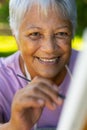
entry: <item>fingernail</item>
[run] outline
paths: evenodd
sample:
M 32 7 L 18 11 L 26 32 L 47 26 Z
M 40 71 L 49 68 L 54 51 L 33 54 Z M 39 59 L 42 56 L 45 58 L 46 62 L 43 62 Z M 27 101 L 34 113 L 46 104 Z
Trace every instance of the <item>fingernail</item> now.
M 54 108 L 55 110 L 57 106 L 54 102 L 52 105 Z
M 62 101 L 64 100 L 59 97 L 58 100 L 58 104 L 61 105 L 62 105 L 64 101 Z
M 58 92 L 58 86 L 54 84 L 53 86 L 54 90 Z
M 44 105 L 44 100 L 40 99 L 38 99 L 38 103 L 42 105 L 43 103 Z

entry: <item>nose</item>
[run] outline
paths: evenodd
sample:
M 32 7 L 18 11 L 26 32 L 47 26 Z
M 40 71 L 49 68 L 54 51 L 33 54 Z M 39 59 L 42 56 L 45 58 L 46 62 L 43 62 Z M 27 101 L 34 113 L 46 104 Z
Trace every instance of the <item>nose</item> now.
M 47 36 L 49 37 L 45 38 L 42 44 L 42 48 L 41 46 L 42 50 L 43 51 L 49 53 L 49 54 L 55 52 L 56 51 L 58 47 L 56 43 L 56 40 L 51 36 Z

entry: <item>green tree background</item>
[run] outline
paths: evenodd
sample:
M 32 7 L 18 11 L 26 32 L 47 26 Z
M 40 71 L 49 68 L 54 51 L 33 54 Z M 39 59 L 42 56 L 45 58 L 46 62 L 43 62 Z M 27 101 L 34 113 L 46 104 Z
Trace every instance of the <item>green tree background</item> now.
M 76 0 L 77 6 L 78 17 L 77 20 L 78 18 L 77 29 L 76 34 L 81 36 L 83 31 L 87 26 L 87 0 Z M 9 17 L 9 10 L 8 6 L 9 0 L 0 0 L 0 23 L 7 23 L 8 25 Z
M 9 7 L 8 6 L 9 0 L 0 0 L 0 23 L 8 23 L 9 19 L 8 21 L 9 13 Z
M 77 12 L 78 14 L 77 21 L 78 19 L 77 23 L 78 21 L 77 26 L 77 33 L 78 35 L 82 35 L 84 29 L 87 28 L 87 0 L 76 0 L 77 4 Z

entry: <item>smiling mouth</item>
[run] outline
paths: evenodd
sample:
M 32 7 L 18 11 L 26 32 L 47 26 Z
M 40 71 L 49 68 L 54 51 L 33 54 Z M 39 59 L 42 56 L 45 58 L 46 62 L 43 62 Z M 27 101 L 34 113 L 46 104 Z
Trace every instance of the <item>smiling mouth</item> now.
M 54 64 L 59 62 L 60 58 L 60 55 L 59 57 L 49 58 L 36 57 L 41 63 L 48 64 Z

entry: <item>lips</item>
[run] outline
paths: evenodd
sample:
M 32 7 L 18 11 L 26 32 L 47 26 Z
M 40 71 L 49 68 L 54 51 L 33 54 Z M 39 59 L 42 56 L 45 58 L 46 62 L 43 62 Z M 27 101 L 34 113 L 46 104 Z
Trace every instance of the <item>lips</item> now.
M 41 63 L 48 64 L 54 64 L 59 62 L 60 56 L 58 57 L 48 58 L 36 57 Z

